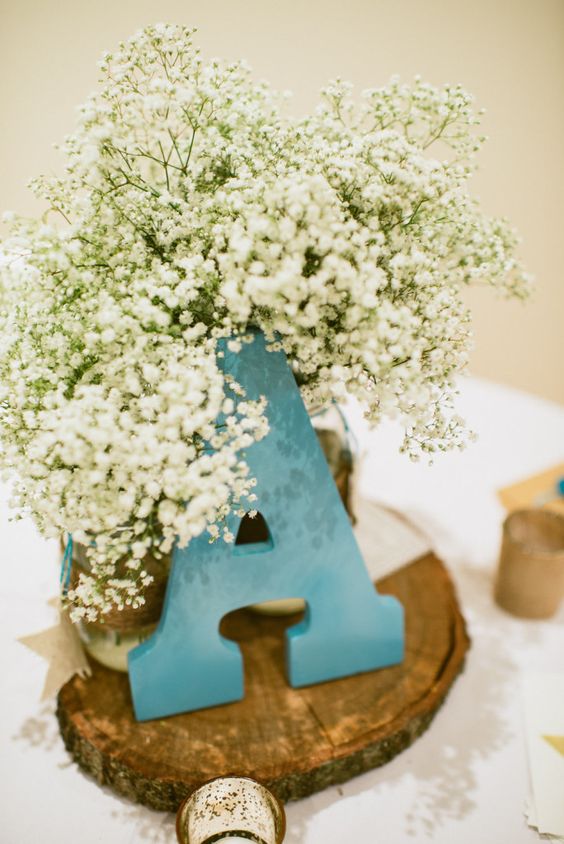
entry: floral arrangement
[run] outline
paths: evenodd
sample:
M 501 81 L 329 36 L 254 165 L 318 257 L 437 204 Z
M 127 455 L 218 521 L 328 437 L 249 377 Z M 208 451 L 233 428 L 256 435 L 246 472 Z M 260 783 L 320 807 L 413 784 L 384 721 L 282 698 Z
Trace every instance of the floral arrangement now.
M 464 444 L 464 428 L 452 409 L 455 375 L 465 368 L 470 341 L 469 316 L 460 296 L 463 286 L 482 281 L 518 298 L 527 295 L 528 280 L 514 257 L 516 238 L 505 222 L 485 216 L 466 190 L 480 142 L 471 97 L 458 86 L 433 87 L 417 79 L 409 86 L 395 81 L 354 98 L 350 86 L 338 80 L 324 90 L 315 113 L 300 120 L 286 116 L 284 98 L 255 81 L 244 63 L 203 62 L 193 43 L 193 32 L 178 26 L 158 25 L 142 31 L 101 62 L 102 86 L 81 108 L 78 129 L 62 146 L 67 165 L 62 178 L 38 178 L 31 186 L 50 209 L 40 221 L 12 218 L 1 271 L 0 408 L 1 463 L 14 482 L 14 503 L 49 537 L 67 533 L 90 547 L 91 570 L 69 594 L 74 618 L 93 619 L 113 606 L 139 605 L 150 578 L 142 566 L 146 553 L 167 554 L 176 540 L 183 546 L 203 531 L 233 542 L 223 521 L 228 513 L 252 511 L 256 497 L 244 457 L 246 448 L 269 431 L 265 401 L 248 401 L 236 383 L 227 382 L 218 365 L 218 342 L 250 342 L 249 327 L 261 328 L 274 348 L 285 350 L 307 404 L 320 405 L 349 394 L 361 401 L 371 424 L 393 415 L 405 421 L 405 450 L 414 455 Z M 116 566 L 128 554 L 126 574 Z

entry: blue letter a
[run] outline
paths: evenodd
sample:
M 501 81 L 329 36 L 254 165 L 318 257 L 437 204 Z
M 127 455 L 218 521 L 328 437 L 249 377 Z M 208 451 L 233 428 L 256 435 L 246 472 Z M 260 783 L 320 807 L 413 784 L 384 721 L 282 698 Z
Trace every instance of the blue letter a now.
M 206 533 L 191 542 L 186 549 L 175 548 L 163 614 L 157 631 L 129 654 L 129 673 L 136 718 L 146 720 L 238 700 L 244 696 L 243 665 L 239 645 L 219 635 L 221 617 L 235 609 L 263 601 L 302 596 L 307 604 L 304 620 L 286 631 L 286 659 L 289 684 L 298 687 L 396 664 L 404 658 L 403 608 L 395 598 L 378 594 L 370 580 L 343 505 L 284 353 L 267 351 L 264 335 L 256 332 L 253 343 L 244 344 L 240 353 L 225 352 L 225 370 L 244 388 L 249 399 L 267 396 L 270 434 L 249 448 L 246 457 L 252 475 L 258 479 L 259 508 L 270 530 L 270 542 L 233 546 L 220 541 L 211 544 Z M 231 515 L 228 526 L 236 536 L 239 519 Z

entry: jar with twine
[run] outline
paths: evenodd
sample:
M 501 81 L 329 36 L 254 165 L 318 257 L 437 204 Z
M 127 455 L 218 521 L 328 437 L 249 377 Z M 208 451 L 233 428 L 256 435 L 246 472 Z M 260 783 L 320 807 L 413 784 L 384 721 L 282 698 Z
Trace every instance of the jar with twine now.
M 564 515 L 544 509 L 524 509 L 512 512 L 504 521 L 501 551 L 494 592 L 496 602 L 505 610 L 518 617 L 533 619 L 548 619 L 556 613 L 564 595 Z
M 143 567 L 153 578 L 152 583 L 144 591 L 145 603 L 139 607 L 125 606 L 121 610 L 116 607 L 101 615 L 97 621 L 89 622 L 82 620 L 77 623 L 79 635 L 87 652 L 102 665 L 123 672 L 128 671 L 127 658 L 128 652 L 151 635 L 158 624 L 163 607 L 172 555 L 166 555 L 157 560 L 152 554 L 147 554 L 143 559 Z M 74 542 L 73 549 L 73 564 L 71 578 L 71 587 L 77 584 L 80 571 L 89 573 L 89 563 L 85 546 Z M 118 570 L 126 565 L 127 557 L 117 563 Z

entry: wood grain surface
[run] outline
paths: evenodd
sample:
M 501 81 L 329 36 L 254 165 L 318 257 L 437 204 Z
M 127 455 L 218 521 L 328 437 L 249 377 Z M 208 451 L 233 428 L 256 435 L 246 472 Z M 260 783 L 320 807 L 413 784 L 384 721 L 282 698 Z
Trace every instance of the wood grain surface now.
M 57 714 L 65 746 L 81 768 L 120 794 L 156 809 L 175 811 L 188 792 L 211 777 L 232 773 L 251 776 L 265 783 L 282 801 L 298 799 L 387 762 L 413 742 L 427 728 L 462 666 L 470 642 L 449 575 L 439 558 L 430 553 L 395 572 L 377 584 L 380 592 L 398 596 L 406 611 L 406 657 L 401 665 L 305 688 L 292 690 L 285 681 L 283 629 L 299 620 L 300 614 L 276 619 L 239 609 L 222 620 L 221 632 L 241 645 L 245 663 L 246 695 L 243 701 L 140 724 L 134 719 L 127 676 L 92 663 L 92 678 L 73 678 L 59 693 Z

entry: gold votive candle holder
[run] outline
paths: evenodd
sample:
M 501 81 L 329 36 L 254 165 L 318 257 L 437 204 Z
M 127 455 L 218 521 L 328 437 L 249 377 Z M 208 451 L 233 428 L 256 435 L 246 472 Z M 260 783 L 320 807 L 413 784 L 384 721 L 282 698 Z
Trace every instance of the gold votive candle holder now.
M 281 844 L 284 838 L 286 825 L 284 807 L 265 786 L 251 778 L 239 776 L 227 776 L 214 779 L 200 786 L 185 799 L 178 810 L 176 822 L 177 840 L 182 844 L 233 844 L 237 842 L 261 844 Z

